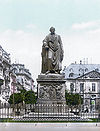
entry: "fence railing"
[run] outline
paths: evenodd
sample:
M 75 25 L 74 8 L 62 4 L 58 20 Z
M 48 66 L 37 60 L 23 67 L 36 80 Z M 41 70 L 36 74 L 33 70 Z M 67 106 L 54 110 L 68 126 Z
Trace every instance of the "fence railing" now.
M 83 105 L 80 105 L 76 107 L 72 107 L 67 105 L 61 104 L 25 104 L 11 105 L 7 103 L 0 103 L 0 119 L 5 118 L 10 118 L 16 121 L 25 121 L 29 120 L 38 121 L 92 121 L 94 119 L 98 121 L 100 120 L 100 108 L 92 110 L 90 109 L 93 107 L 89 106 L 88 105 L 88 110 L 87 108 L 83 110 Z

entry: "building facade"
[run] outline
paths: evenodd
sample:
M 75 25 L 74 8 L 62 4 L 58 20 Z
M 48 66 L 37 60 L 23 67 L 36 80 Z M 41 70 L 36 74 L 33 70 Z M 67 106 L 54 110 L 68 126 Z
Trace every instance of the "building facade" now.
M 66 90 L 67 90 L 72 93 L 78 93 L 82 96 L 83 100 L 83 112 L 87 107 L 91 113 L 91 111 L 94 111 L 98 110 L 98 109 L 100 105 L 100 64 L 81 64 L 83 63 L 78 64 L 74 63 L 76 64 L 72 64 L 67 67 L 64 68 L 63 73 L 65 74 L 66 82 Z
M 10 54 L 8 54 L 0 45 L 0 100 L 5 102 L 5 100 L 6 102 L 9 97 L 10 93 L 10 85 L 9 87 L 10 79 L 10 71 L 11 63 Z
M 23 88 L 28 91 L 31 90 L 35 89 L 34 88 L 34 80 L 32 78 L 31 74 L 28 69 L 26 69 L 24 64 L 12 64 L 12 69 L 11 69 L 13 74 L 12 75 L 12 81 L 11 85 L 13 90 L 15 90 L 15 92 L 19 90 L 18 89 L 21 90 L 19 89 Z M 17 90 L 16 91 L 16 87 L 17 85 Z
M 24 89 L 28 91 L 30 90 L 34 90 L 34 80 L 32 78 L 31 74 L 28 69 L 25 68 L 24 64 L 11 64 L 11 60 L 9 52 L 8 54 L 0 45 L 0 101 L 6 103 L 4 102 L 8 102 L 8 100 L 11 94 L 20 92 L 20 89 L 24 88 Z
M 11 71 L 10 76 L 10 90 L 11 94 L 16 93 L 18 93 L 19 92 L 17 88 L 18 84 L 17 83 L 17 77 L 15 73 Z

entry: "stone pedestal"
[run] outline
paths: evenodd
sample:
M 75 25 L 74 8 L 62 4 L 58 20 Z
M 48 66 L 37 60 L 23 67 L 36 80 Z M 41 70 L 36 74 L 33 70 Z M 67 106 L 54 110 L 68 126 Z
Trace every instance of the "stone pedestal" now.
M 66 103 L 65 100 L 65 84 L 66 80 L 65 80 L 63 75 L 59 74 L 40 74 L 38 77 L 37 81 L 38 85 L 38 99 L 37 103 L 40 104 L 44 105 L 42 106 L 48 105 L 52 107 L 53 104 L 54 106 L 54 107 L 53 111 L 56 112 L 57 112 L 58 108 L 57 110 L 57 106 L 60 106 L 65 104 Z M 50 108 L 49 111 L 50 112 L 52 112 Z

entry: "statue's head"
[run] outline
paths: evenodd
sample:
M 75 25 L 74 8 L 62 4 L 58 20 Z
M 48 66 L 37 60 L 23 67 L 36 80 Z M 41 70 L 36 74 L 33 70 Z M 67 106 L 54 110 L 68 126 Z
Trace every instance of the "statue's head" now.
M 51 34 L 54 34 L 55 33 L 55 29 L 56 28 L 52 27 L 50 29 Z

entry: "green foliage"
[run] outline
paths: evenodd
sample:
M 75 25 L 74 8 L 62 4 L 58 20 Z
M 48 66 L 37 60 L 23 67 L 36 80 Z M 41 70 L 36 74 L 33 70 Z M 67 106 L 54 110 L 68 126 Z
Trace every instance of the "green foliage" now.
M 20 89 L 21 94 L 23 98 L 23 102 L 25 98 L 25 93 L 27 92 L 23 86 L 22 89 Z
M 0 86 L 3 85 L 4 80 L 1 79 L 0 82 Z
M 21 93 L 15 93 L 11 95 L 8 102 L 10 103 L 8 104 L 18 104 L 23 102 L 23 98 Z
M 25 94 L 24 100 L 26 104 L 35 104 L 36 103 L 36 99 L 35 94 L 33 91 L 27 91 Z
M 18 89 L 21 93 L 21 94 L 25 94 L 27 92 L 25 88 L 22 86 L 22 87 Z
M 17 104 L 25 102 L 25 104 L 32 104 L 36 103 L 36 99 L 35 94 L 33 91 L 26 91 L 23 86 L 19 91 L 21 92 L 19 93 L 15 93 L 11 95 L 8 102 L 11 104 Z
M 78 94 L 68 93 L 67 91 L 65 92 L 66 104 L 70 106 L 75 106 L 81 104 L 82 104 L 82 99 L 80 95 Z

